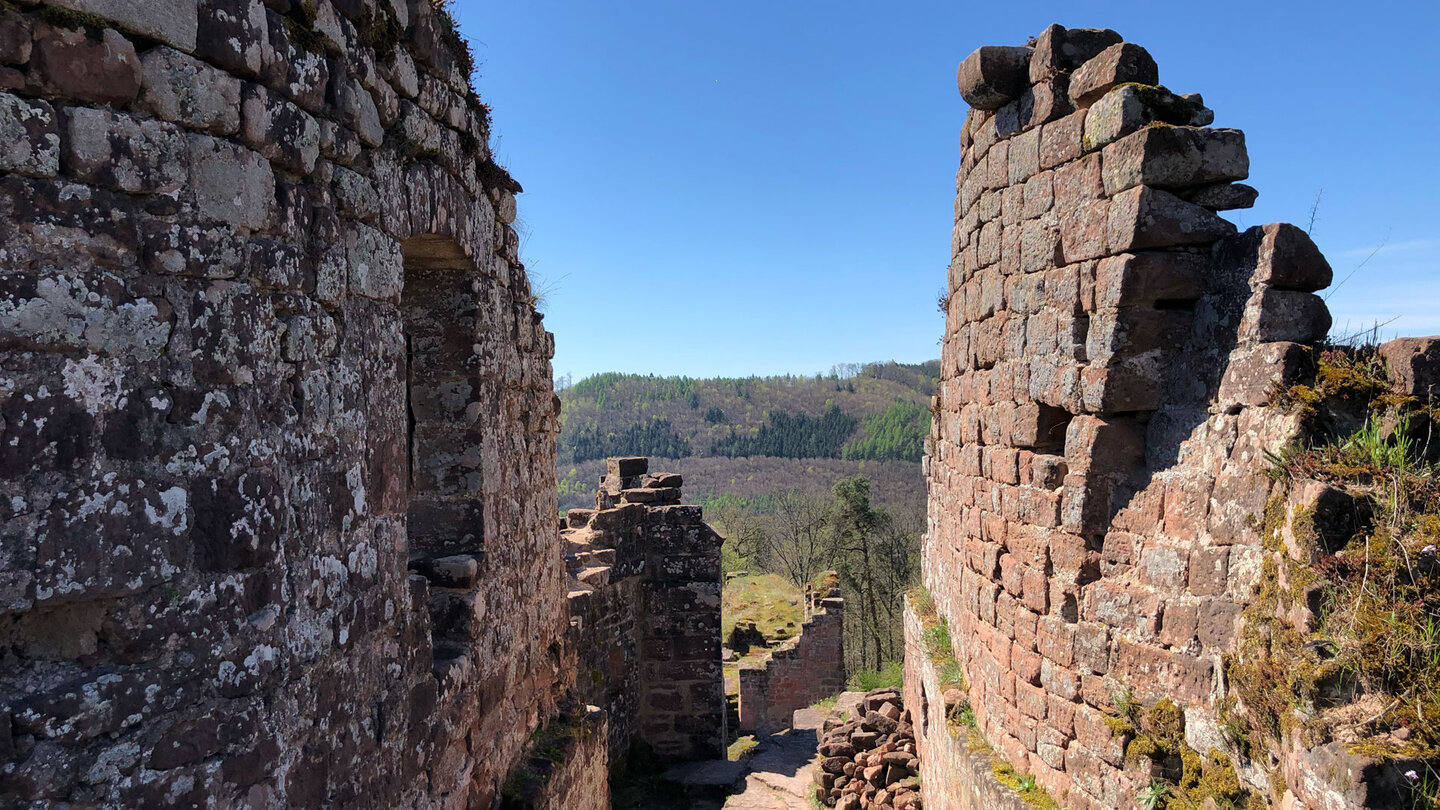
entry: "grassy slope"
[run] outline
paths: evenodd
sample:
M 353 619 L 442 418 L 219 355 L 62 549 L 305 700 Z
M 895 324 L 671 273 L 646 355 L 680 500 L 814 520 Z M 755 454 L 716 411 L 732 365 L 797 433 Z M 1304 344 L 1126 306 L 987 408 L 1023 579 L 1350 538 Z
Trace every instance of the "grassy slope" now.
M 722 629 L 728 635 L 729 629 L 739 622 L 754 621 L 770 643 L 795 635 L 804 618 L 803 593 L 782 577 L 772 574 L 760 574 L 733 578 L 726 583 L 722 595 Z M 738 662 L 729 662 L 724 667 L 727 692 L 738 693 Z M 757 656 L 765 654 L 762 648 L 751 653 Z

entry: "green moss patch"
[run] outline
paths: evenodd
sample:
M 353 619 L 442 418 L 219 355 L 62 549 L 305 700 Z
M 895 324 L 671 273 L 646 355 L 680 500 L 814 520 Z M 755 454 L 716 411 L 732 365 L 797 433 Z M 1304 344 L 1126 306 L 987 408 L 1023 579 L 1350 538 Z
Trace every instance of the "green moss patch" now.
M 1426 779 L 1440 768 L 1440 471 L 1430 442 L 1437 415 L 1436 405 L 1393 393 L 1380 355 L 1372 348 L 1332 347 L 1319 352 L 1312 380 L 1272 391 L 1272 402 L 1300 417 L 1301 435 L 1294 444 L 1272 454 L 1272 477 L 1277 483 L 1259 526 L 1264 552 L 1258 586 L 1246 609 L 1238 650 L 1223 661 L 1232 696 L 1220 705 L 1221 727 L 1238 754 L 1262 762 L 1293 739 L 1308 747 L 1339 740 L 1352 752 L 1416 771 L 1408 807 L 1440 807 L 1439 779 Z M 1223 773 L 1211 787 L 1222 791 Z

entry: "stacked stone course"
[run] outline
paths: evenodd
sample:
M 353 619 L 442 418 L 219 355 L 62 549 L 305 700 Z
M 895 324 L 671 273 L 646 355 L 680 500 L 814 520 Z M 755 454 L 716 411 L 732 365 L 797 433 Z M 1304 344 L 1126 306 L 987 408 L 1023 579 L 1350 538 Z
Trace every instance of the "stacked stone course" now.
M 1215 212 L 1253 203 L 1243 133 L 1215 127 L 1199 95 L 1178 95 L 1159 85 L 1158 67 L 1145 50 L 1110 31 L 1049 27 L 1027 47 L 983 47 L 964 60 L 958 72 L 961 93 L 972 108 L 962 131 L 941 379 L 926 462 L 930 517 L 923 549 L 923 578 L 950 627 L 980 732 L 1020 771 L 1029 773 L 1067 808 L 1129 807 L 1152 775 L 1125 763 L 1125 741 L 1106 721 L 1117 695 L 1129 694 L 1146 706 L 1167 697 L 1184 708 L 1186 741 L 1198 751 L 1227 750 L 1216 707 L 1227 692 L 1217 664 L 1235 640 L 1241 609 L 1259 580 L 1261 550 L 1256 528 L 1270 493 L 1265 454 L 1296 435 L 1295 418 L 1268 404 L 1271 386 L 1294 380 L 1331 319 L 1316 291 L 1330 284 L 1331 269 L 1303 231 L 1286 224 L 1237 231 Z M 1270 763 L 1238 763 L 1250 789 L 1268 796 Z M 918 737 L 922 759 L 947 750 L 933 725 Z M 964 806 L 933 788 L 926 779 L 927 808 Z
M 609 766 L 618 767 L 638 744 L 663 760 L 723 758 L 725 700 L 720 651 L 721 538 L 702 519 L 701 507 L 680 504 L 682 477 L 673 473 L 649 473 L 647 458 L 619 458 L 608 460 L 594 510 L 570 509 L 563 530 L 569 574 L 570 647 L 578 653 L 576 692 L 583 700 L 607 710 L 609 729 Z
M 806 616 L 797 634 L 774 647 L 759 661 L 743 659 L 739 669 L 739 728 L 744 731 L 771 734 L 789 727 L 793 713 L 845 690 L 845 676 L 843 636 L 845 602 L 836 588 L 822 593 L 806 589 Z
M 210 807 L 485 807 L 573 675 L 559 666 L 565 623 L 564 569 L 555 522 L 553 351 L 516 250 L 514 182 L 491 160 L 487 110 L 470 88 L 463 47 L 432 3 L 412 0 L 62 0 L 0 4 L 0 673 L 0 805 L 17 806 Z

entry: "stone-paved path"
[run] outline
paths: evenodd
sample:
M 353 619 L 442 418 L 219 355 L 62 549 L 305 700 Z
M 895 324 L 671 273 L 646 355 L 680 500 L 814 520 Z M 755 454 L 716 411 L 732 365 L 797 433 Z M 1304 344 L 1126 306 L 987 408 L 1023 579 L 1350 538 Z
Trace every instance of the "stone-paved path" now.
M 794 712 L 791 729 L 769 737 L 749 763 L 752 769 L 736 792 L 726 799 L 723 810 L 810 810 L 809 798 L 814 789 L 814 769 L 818 760 L 816 752 L 824 714 L 810 709 L 801 709 Z M 863 693 L 842 693 L 836 707 L 852 709 Z

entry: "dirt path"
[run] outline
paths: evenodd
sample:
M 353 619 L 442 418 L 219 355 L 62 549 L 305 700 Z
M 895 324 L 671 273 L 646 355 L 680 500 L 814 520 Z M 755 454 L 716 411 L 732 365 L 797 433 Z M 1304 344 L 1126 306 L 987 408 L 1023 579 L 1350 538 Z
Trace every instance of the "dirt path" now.
M 723 810 L 812 810 L 809 798 L 813 794 L 817 741 L 825 716 L 820 712 L 803 708 L 794 713 L 791 729 L 766 738 L 758 752 L 749 762 L 751 769 L 737 792 L 728 797 Z M 846 693 L 841 696 L 836 708 L 852 707 L 864 693 Z

